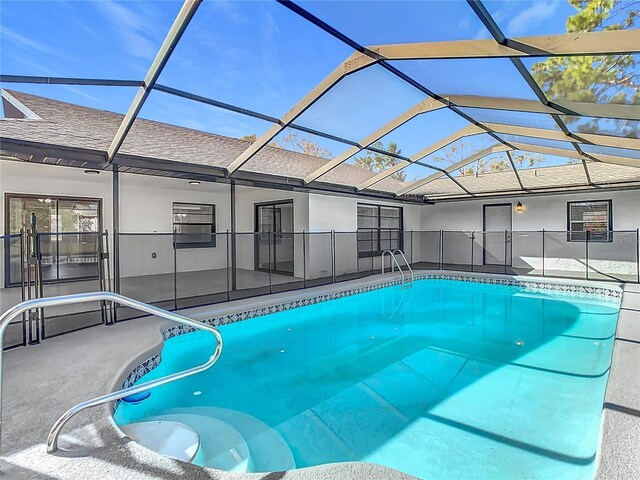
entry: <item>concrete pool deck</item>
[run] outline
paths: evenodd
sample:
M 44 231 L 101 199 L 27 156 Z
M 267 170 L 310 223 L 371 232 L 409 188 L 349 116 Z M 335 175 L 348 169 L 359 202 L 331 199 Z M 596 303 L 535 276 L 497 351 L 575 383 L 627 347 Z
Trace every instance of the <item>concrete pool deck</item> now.
M 38 346 L 17 349 L 5 353 L 2 440 L 0 447 L 2 475 L 6 478 L 42 479 L 129 478 L 133 479 L 168 478 L 257 479 L 407 479 L 411 477 L 385 467 L 362 463 L 343 463 L 270 474 L 233 474 L 183 463 L 163 457 L 123 437 L 113 423 L 109 405 L 79 413 L 65 428 L 60 441 L 61 447 L 71 449 L 73 453 L 46 454 L 45 443 L 49 429 L 64 411 L 79 402 L 113 390 L 118 381 L 136 364 L 162 347 L 160 328 L 167 323 L 147 316 L 108 327 L 100 326 L 49 339 Z M 626 284 L 614 348 L 614 358 L 605 399 L 598 479 L 640 478 L 640 285 Z M 358 280 L 181 311 L 197 320 L 322 294 L 331 293 L 390 280 L 391 276 L 378 276 Z M 452 272 L 431 272 L 453 275 L 465 275 Z M 550 281 L 528 277 L 522 280 Z
M 603 480 L 640 478 L 640 284 L 625 284 L 617 328 L 611 370 L 607 385 L 603 412 L 599 468 L 597 478 Z

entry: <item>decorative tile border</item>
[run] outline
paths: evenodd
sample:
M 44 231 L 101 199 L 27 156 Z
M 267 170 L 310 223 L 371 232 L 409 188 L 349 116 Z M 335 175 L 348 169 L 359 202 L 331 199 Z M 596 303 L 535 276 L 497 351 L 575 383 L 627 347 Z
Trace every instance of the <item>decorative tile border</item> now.
M 621 299 L 622 295 L 622 290 L 613 288 L 601 286 L 589 286 L 527 280 L 506 279 L 491 277 L 482 277 L 457 275 L 437 274 L 424 274 L 420 275 L 416 275 L 416 279 L 427 279 L 450 280 L 506 286 L 524 287 L 527 292 L 543 293 L 548 292 L 555 292 L 565 294 L 580 298 L 586 298 L 609 301 L 615 301 Z
M 619 301 L 622 296 L 622 290 L 604 287 L 588 286 L 512 279 L 467 275 L 431 274 L 415 274 L 414 280 L 432 279 L 479 283 L 498 286 L 523 287 L 526 292 L 539 293 L 549 293 L 554 292 L 571 295 L 580 298 L 587 298 L 612 302 Z M 346 297 L 362 293 L 369 292 L 400 284 L 401 280 L 394 280 L 311 297 L 253 309 L 247 311 L 225 315 L 204 320 L 204 324 L 219 326 L 238 322 L 253 318 Z M 159 365 L 161 361 L 161 357 L 159 353 L 144 361 L 125 378 L 122 388 L 127 388 L 133 385 L 141 378 Z M 188 333 L 196 331 L 193 327 L 180 324 L 162 330 L 163 339 L 165 340 Z M 114 411 L 118 407 L 120 400 L 114 402 Z
M 132 386 L 145 375 L 157 367 L 161 362 L 161 356 L 159 352 L 143 362 L 135 368 L 133 370 L 125 379 L 122 385 L 122 389 L 128 388 Z M 117 400 L 114 402 L 113 411 L 115 412 L 119 405 L 122 400 Z

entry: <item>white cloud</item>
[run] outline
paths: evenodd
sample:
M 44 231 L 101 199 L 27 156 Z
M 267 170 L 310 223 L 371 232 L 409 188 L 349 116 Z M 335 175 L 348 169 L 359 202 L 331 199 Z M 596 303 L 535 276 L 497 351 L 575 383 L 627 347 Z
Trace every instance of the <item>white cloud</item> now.
M 160 45 L 155 43 L 156 36 L 163 35 L 163 31 L 162 26 L 153 21 L 151 17 L 153 12 L 141 11 L 137 11 L 127 5 L 125 5 L 109 0 L 94 3 L 113 28 L 120 44 L 124 51 L 138 57 L 150 60 L 154 58 Z M 137 2 L 131 5 L 144 6 L 143 2 Z
M 556 1 L 536 1 L 529 7 L 518 14 L 509 21 L 505 32 L 507 36 L 516 36 L 526 34 L 539 25 L 546 19 L 552 16 L 560 4 Z
M 62 87 L 75 94 L 90 100 L 97 103 L 104 104 L 103 100 L 95 96 L 91 95 L 87 93 L 82 90 L 72 86 L 71 86 L 66 85 Z
M 457 28 L 460 30 L 468 30 L 471 26 L 471 22 L 469 16 L 466 16 L 460 20 Z
M 210 3 L 213 7 L 221 13 L 225 15 L 227 19 L 236 24 L 246 23 L 248 20 L 240 11 L 233 2 L 228 1 L 218 0 Z
M 2 32 L 2 38 L 8 40 L 17 47 L 27 51 L 36 50 L 47 55 L 57 57 L 61 59 L 69 59 L 70 57 L 62 52 L 45 44 L 26 37 L 3 25 Z
M 51 76 L 55 76 L 56 72 L 59 76 L 61 71 L 54 72 L 51 68 L 47 67 L 40 61 L 35 61 L 28 56 L 16 50 L 6 52 L 7 57 L 13 61 L 17 65 L 24 67 L 24 71 L 32 75 Z

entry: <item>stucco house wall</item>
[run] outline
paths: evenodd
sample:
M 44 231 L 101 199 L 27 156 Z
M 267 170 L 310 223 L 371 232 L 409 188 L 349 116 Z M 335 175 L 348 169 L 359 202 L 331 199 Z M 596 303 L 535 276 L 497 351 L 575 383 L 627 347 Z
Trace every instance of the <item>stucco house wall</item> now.
M 236 232 L 255 232 L 255 207 L 257 203 L 293 200 L 294 231 L 311 233 L 303 249 L 301 234 L 294 239 L 294 276 L 303 277 L 303 252 L 306 252 L 307 279 L 331 276 L 331 230 L 336 231 L 336 276 L 380 266 L 380 259 L 357 258 L 357 203 L 403 206 L 404 250 L 414 261 L 437 262 L 439 251 L 439 230 L 470 231 L 481 232 L 483 227 L 483 205 L 511 202 L 513 227 L 514 233 L 512 241 L 514 267 L 533 270 L 542 268 L 541 233 L 530 232 L 545 229 L 545 268 L 552 269 L 584 270 L 584 245 L 567 241 L 566 235 L 558 233 L 566 230 L 568 201 L 612 199 L 613 205 L 613 230 L 629 230 L 628 234 L 617 235 L 612 243 L 590 244 L 590 262 L 595 268 L 629 273 L 635 269 L 635 230 L 640 227 L 640 190 L 545 195 L 438 203 L 434 205 L 414 205 L 336 195 L 236 186 Z M 121 277 L 169 273 L 173 271 L 172 202 L 215 204 L 217 240 L 216 247 L 176 250 L 176 262 L 179 273 L 225 267 L 227 255 L 226 232 L 231 231 L 230 184 L 202 182 L 191 186 L 187 180 L 120 173 Z M 112 233 L 112 174 L 86 175 L 82 169 L 11 161 L 0 161 L 0 221 L 4 227 L 5 193 L 16 193 L 101 198 L 103 227 Z M 445 238 L 446 257 L 458 259 L 461 263 L 470 258 L 469 238 L 463 234 L 447 234 Z M 239 268 L 254 269 L 254 243 L 252 235 L 239 236 L 237 262 Z M 482 235 L 476 235 L 473 264 L 482 265 Z M 523 212 L 514 210 L 519 200 L 523 203 Z
M 448 202 L 424 206 L 421 211 L 421 225 L 424 230 L 433 230 L 481 232 L 483 228 L 483 205 L 510 203 L 512 207 L 513 236 L 512 241 L 513 266 L 517 268 L 542 270 L 542 235 L 541 230 L 545 229 L 544 264 L 546 270 L 584 271 L 588 247 L 589 264 L 596 270 L 631 274 L 635 272 L 636 253 L 638 249 L 636 231 L 640 226 L 640 188 L 635 190 L 583 193 L 576 193 Z M 570 242 L 567 238 L 567 202 L 612 200 L 612 210 L 613 230 L 626 232 L 615 235 L 611 243 L 590 242 L 588 246 L 583 242 Z M 446 258 L 462 258 L 468 263 L 471 253 L 470 242 L 465 235 L 445 234 L 444 246 Z M 474 265 L 483 264 L 482 251 L 483 237 L 475 234 Z M 523 206 L 522 212 L 517 212 L 515 207 L 520 200 Z

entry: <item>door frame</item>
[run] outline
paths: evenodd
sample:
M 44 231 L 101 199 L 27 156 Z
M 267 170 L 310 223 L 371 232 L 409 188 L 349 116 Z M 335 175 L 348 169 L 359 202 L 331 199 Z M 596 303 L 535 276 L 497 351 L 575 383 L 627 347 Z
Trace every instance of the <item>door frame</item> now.
M 38 194 L 14 192 L 4 192 L 4 222 L 3 229 L 5 236 L 16 235 L 10 233 L 10 207 L 9 203 L 11 198 L 28 198 L 32 199 L 47 198 L 51 198 L 57 201 L 61 200 L 68 201 L 91 201 L 97 203 L 98 223 L 98 232 L 96 232 L 100 237 L 103 227 L 103 199 L 98 197 L 89 197 L 69 196 L 53 194 Z M 20 285 L 20 281 L 14 282 L 10 282 L 10 252 L 7 243 L 5 247 L 4 278 L 4 288 L 14 287 Z M 87 276 L 82 277 L 48 280 L 43 280 L 43 284 L 52 284 L 72 282 L 96 279 L 99 276 Z M 56 256 L 59 256 L 57 251 Z
M 291 272 L 278 270 L 275 267 L 271 269 L 271 273 L 288 276 L 294 276 L 295 272 L 295 236 L 294 232 L 295 228 L 294 203 L 294 199 L 284 199 L 286 200 L 267 201 L 254 203 L 254 233 L 259 234 L 258 227 L 258 212 L 260 207 L 270 206 L 274 207 L 278 205 L 291 204 L 292 218 L 292 231 L 291 233 L 294 239 L 293 246 L 293 260 Z M 269 268 L 260 268 L 259 265 L 259 235 L 255 235 L 254 242 L 254 268 L 256 271 L 269 272 Z M 273 249 L 274 257 L 271 262 L 274 266 L 278 263 L 275 257 L 275 248 Z
M 486 260 L 486 207 L 510 207 L 510 214 L 509 218 L 510 222 L 510 227 L 508 230 L 509 234 L 507 240 L 510 244 L 512 235 L 513 221 L 513 203 L 483 204 L 483 265 L 487 265 Z M 507 263 L 508 258 L 505 258 L 505 262 L 507 266 L 511 266 L 512 263 L 509 258 L 509 263 Z

